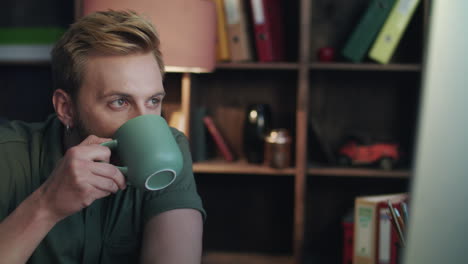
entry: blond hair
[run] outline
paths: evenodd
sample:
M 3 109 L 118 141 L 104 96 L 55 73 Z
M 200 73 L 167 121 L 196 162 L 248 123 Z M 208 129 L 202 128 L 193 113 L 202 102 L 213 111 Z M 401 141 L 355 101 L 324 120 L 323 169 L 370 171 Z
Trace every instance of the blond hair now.
M 52 73 L 54 81 L 54 88 L 63 90 L 70 94 L 72 98 L 76 98 L 76 95 L 82 83 L 85 64 L 88 56 L 92 54 L 107 55 L 122 55 L 152 52 L 160 69 L 162 77 L 164 74 L 164 65 L 160 48 L 160 41 L 157 33 L 151 22 L 140 16 L 136 12 L 128 10 L 124 11 L 119 11 L 107 10 L 109 11 L 98 12 L 90 14 L 81 18 L 68 29 L 57 43 L 52 51 Z

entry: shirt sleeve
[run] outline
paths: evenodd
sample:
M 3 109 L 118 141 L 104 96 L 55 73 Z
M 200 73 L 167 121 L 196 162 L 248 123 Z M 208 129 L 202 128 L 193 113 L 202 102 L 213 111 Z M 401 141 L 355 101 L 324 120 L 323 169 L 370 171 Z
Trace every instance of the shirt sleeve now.
M 189 148 L 189 144 L 187 139 L 184 134 L 174 129 L 173 130 L 173 134 L 178 144 L 183 156 L 183 167 L 180 174 L 176 178 L 173 183 L 161 191 L 149 192 L 145 192 L 144 196 L 143 213 L 143 220 L 145 224 L 151 217 L 163 212 L 175 209 L 187 208 L 199 210 L 205 220 L 206 214 L 202 204 L 202 200 L 198 194 L 192 168 L 192 160 Z
M 15 208 L 19 201 L 16 198 L 20 195 L 16 187 L 16 181 L 19 180 L 24 179 L 24 169 L 23 159 L 17 155 L 19 151 L 23 150 L 25 148 L 24 143 L 10 142 L 5 143 L 0 143 L 0 221 L 7 217 Z

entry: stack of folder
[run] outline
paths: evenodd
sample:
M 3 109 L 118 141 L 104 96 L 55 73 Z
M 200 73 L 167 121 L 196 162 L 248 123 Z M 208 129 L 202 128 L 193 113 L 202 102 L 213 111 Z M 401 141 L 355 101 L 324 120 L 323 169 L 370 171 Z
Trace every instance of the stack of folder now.
M 282 0 L 214 0 L 217 7 L 218 28 L 217 45 L 217 57 L 219 61 L 243 62 L 248 61 L 271 62 L 285 61 L 285 43 L 283 30 Z
M 342 55 L 347 59 L 356 63 L 361 62 L 365 59 L 367 54 L 373 60 L 379 63 L 384 64 L 389 63 L 413 15 L 420 0 L 372 0 L 352 33 L 346 43 L 342 51 Z
M 399 264 L 400 250 L 405 247 L 405 236 L 407 223 L 409 194 L 405 193 L 357 197 L 355 201 L 353 256 L 353 264 Z

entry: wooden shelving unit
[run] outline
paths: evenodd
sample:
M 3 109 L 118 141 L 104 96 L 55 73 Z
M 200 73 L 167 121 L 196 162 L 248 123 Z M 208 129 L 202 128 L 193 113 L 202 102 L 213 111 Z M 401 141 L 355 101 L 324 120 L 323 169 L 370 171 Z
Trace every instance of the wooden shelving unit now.
M 246 104 L 257 101 L 271 102 L 274 112 L 281 116 L 280 122 L 292 130 L 295 141 L 294 152 L 295 162 L 294 167 L 278 170 L 261 165 L 251 165 L 241 156 L 240 160 L 230 163 L 226 162 L 219 158 L 207 161 L 194 163 L 193 169 L 199 178 L 209 174 L 221 181 L 244 181 L 246 177 L 258 176 L 263 179 L 270 176 L 274 179 L 289 179 L 293 177 L 292 186 L 287 187 L 293 189 L 292 228 L 290 246 L 290 256 L 280 256 L 255 252 L 251 254 L 231 253 L 229 249 L 206 252 L 203 263 L 209 264 L 214 263 L 305 263 L 309 249 L 305 245 L 311 244 L 310 227 L 315 225 L 309 216 L 313 206 L 317 206 L 316 201 L 311 201 L 311 186 L 318 188 L 313 182 L 350 180 L 365 184 L 368 180 L 373 183 L 377 181 L 406 182 L 411 178 L 411 171 L 404 169 L 388 171 L 378 169 L 337 167 L 333 165 L 321 167 L 309 167 L 311 156 L 310 148 L 316 148 L 312 144 L 310 129 L 310 121 L 313 117 L 319 120 L 331 120 L 322 124 L 326 134 L 332 142 L 336 143 L 338 134 L 330 128 L 343 126 L 342 121 L 332 116 L 341 112 L 328 110 L 335 102 L 336 98 L 342 98 L 353 100 L 351 96 L 370 94 L 369 105 L 380 100 L 384 100 L 381 107 L 394 108 L 383 113 L 378 109 L 364 113 L 369 115 L 368 119 L 363 118 L 360 122 L 372 122 L 376 120 L 377 128 L 399 135 L 404 131 L 411 131 L 415 128 L 406 127 L 406 123 L 389 125 L 399 121 L 398 111 L 407 111 L 415 99 L 404 99 L 409 101 L 403 110 L 396 109 L 401 107 L 400 93 L 408 93 L 417 99 L 420 74 L 423 66 L 421 56 L 405 57 L 410 52 L 421 53 L 426 26 L 429 1 L 424 0 L 414 20 L 418 20 L 410 35 L 402 40 L 414 44 L 397 53 L 403 54 L 387 65 L 367 61 L 360 63 L 345 62 L 340 58 L 333 62 L 320 62 L 315 58 L 316 50 L 321 45 L 341 45 L 356 19 L 352 14 L 362 12 L 367 5 L 368 1 L 326 0 L 297 0 L 292 6 L 296 5 L 289 17 L 297 20 L 289 25 L 295 25 L 295 38 L 290 39 L 298 45 L 290 47 L 296 54 L 286 62 L 272 63 L 246 62 L 220 62 L 212 75 L 202 77 L 197 82 L 197 87 L 190 92 L 193 96 L 190 102 L 194 105 L 204 105 L 211 109 L 222 108 L 226 105 L 237 107 L 236 111 L 241 112 Z M 243 143 L 232 131 L 237 129 L 237 134 L 241 134 L 239 119 L 221 114 L 216 117 L 215 109 L 215 120 L 224 131 L 231 135 L 231 144 L 237 146 Z M 341 111 L 352 112 L 341 118 L 364 114 L 354 109 L 362 109 L 363 99 L 358 107 L 346 109 L 342 105 L 346 103 L 344 99 L 336 102 Z M 335 11 L 348 17 L 333 17 Z M 222 112 L 232 114 L 233 109 Z M 257 216 L 249 215 L 252 220 Z M 338 52 L 340 47 L 336 46 Z
M 262 165 L 250 165 L 241 154 L 238 161 L 228 163 L 218 158 L 193 164 L 193 170 L 198 180 L 206 175 L 219 180 L 223 186 L 202 186 L 209 191 L 211 187 L 214 193 L 206 202 L 222 215 L 227 211 L 235 209 L 224 207 L 226 201 L 217 199 L 222 187 L 229 191 L 232 185 L 237 186 L 236 195 L 244 195 L 242 183 L 248 177 L 267 182 L 250 201 L 238 205 L 240 213 L 235 217 L 242 218 L 243 226 L 222 226 L 224 219 L 217 219 L 208 209 L 208 227 L 219 221 L 222 228 L 214 231 L 222 232 L 224 228 L 243 232 L 246 227 L 254 231 L 260 226 L 269 225 L 268 221 L 254 214 L 264 212 L 250 204 L 284 195 L 280 200 L 288 200 L 283 207 L 273 208 L 287 218 L 287 225 L 268 227 L 270 231 L 266 240 L 288 240 L 285 247 L 281 242 L 270 247 L 287 254 L 245 251 L 251 253 L 233 253 L 230 248 L 204 251 L 203 264 L 264 264 L 289 264 L 312 263 L 306 260 L 306 255 L 318 249 L 324 254 L 329 248 L 334 247 L 330 254 L 339 256 L 337 239 L 327 245 L 327 238 L 331 232 L 312 229 L 329 227 L 328 222 L 337 223 L 341 213 L 317 212 L 330 196 L 316 198 L 312 190 L 322 190 L 316 183 L 334 182 L 322 188 L 329 188 L 348 180 L 359 181 L 359 186 L 378 181 L 407 182 L 411 177 L 411 171 L 403 169 L 391 171 L 372 169 L 336 167 L 332 164 L 324 167 L 309 167 L 315 148 L 310 131 L 310 123 L 313 118 L 320 121 L 328 140 L 335 144 L 341 131 L 347 129 L 346 125 L 356 123 L 361 127 L 369 128 L 369 124 L 376 124 L 375 130 L 379 133 L 389 130 L 391 135 L 397 135 L 408 140 L 407 146 L 414 142 L 411 137 L 414 127 L 414 110 L 410 106 L 417 105 L 420 76 L 423 67 L 421 56 L 405 57 L 422 51 L 430 0 L 422 0 L 414 19 L 417 23 L 412 26 L 412 32 L 402 40 L 412 45 L 396 52 L 402 55 L 386 66 L 368 61 L 361 63 L 348 63 L 337 57 L 336 61 L 328 63 L 318 62 L 315 56 L 317 48 L 326 45 L 335 46 L 337 52 L 356 21 L 356 15 L 364 10 L 369 1 L 347 0 L 292 0 L 287 2 L 288 59 L 284 62 L 272 63 L 244 62 L 232 62 L 219 63 L 214 73 L 190 76 L 193 85 L 179 89 L 180 79 L 178 74 L 166 75 L 169 83 L 165 86 L 168 94 L 165 100 L 166 111 L 170 106 L 174 111 L 181 107 L 189 124 L 194 107 L 205 106 L 211 110 L 222 132 L 227 132 L 236 151 L 240 152 L 241 139 L 242 112 L 249 103 L 271 103 L 277 126 L 289 128 L 294 139 L 294 167 L 278 170 Z M 49 61 L 12 62 L 1 61 L 0 66 L 18 65 L 49 66 Z M 288 228 L 289 238 L 275 237 L 275 230 Z M 265 198 L 264 193 L 281 184 L 281 190 Z M 323 218 L 325 225 L 317 215 L 332 215 L 333 219 Z M 249 206 L 249 215 L 243 215 L 242 210 Z M 342 193 L 325 189 L 323 193 Z M 366 105 L 374 106 L 379 109 L 365 109 Z M 247 241 L 238 240 L 236 248 Z M 352 101 L 366 96 L 358 102 Z M 352 121 L 353 117 L 362 117 Z M 222 237 L 227 241 L 231 237 Z

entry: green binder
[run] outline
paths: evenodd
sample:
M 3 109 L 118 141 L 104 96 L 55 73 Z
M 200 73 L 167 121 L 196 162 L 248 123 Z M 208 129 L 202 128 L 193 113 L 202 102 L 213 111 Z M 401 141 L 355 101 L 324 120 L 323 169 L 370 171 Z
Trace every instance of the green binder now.
M 349 60 L 357 63 L 363 60 L 369 48 L 375 39 L 396 1 L 397 0 L 372 0 L 351 35 L 342 51 L 342 55 Z
M 65 31 L 65 28 L 52 26 L 50 27 L 0 27 L 0 45 L 41 45 L 53 44 L 62 36 Z

